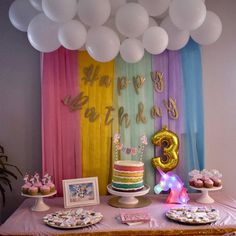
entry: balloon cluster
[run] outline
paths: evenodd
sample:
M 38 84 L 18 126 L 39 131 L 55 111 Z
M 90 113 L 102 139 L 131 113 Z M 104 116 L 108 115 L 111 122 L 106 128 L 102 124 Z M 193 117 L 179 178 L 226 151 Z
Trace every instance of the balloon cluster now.
M 55 50 L 61 46 L 71 50 L 87 50 L 91 57 L 100 62 L 106 62 L 115 58 L 119 52 L 124 61 L 131 63 L 135 63 L 142 59 L 145 50 L 152 54 L 161 54 L 166 48 L 172 50 L 179 50 L 187 44 L 190 36 L 199 44 L 206 45 L 213 43 L 219 38 L 222 30 L 222 24 L 219 17 L 215 13 L 206 10 L 205 4 L 203 0 L 139 0 L 131 2 L 127 0 L 15 0 L 11 5 L 9 11 L 9 18 L 13 25 L 19 30 L 27 32 L 29 41 L 34 48 L 42 52 L 50 52 Z

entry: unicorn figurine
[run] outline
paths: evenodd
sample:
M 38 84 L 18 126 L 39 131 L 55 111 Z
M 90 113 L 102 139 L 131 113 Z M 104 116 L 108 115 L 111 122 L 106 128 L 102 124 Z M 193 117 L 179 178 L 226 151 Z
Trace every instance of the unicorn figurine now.
M 157 194 L 161 193 L 163 191 L 168 191 L 170 188 L 170 193 L 167 199 L 167 203 L 178 203 L 185 204 L 188 202 L 189 198 L 189 197 L 185 188 L 184 189 L 184 184 L 179 177 L 171 171 L 165 173 L 160 169 L 158 168 L 159 173 L 161 174 L 161 178 L 160 183 L 155 186 L 154 188 L 154 192 Z

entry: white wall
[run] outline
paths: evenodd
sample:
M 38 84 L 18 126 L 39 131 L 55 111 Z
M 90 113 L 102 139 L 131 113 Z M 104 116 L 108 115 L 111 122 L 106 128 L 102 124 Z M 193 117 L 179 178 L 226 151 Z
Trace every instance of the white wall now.
M 236 24 L 236 0 L 206 0 L 207 9 L 208 9 L 213 11 L 218 14 L 222 21 L 223 27 L 223 31 L 221 36 L 218 41 L 211 45 L 202 47 L 203 79 L 204 90 L 205 120 L 205 143 L 206 167 L 219 169 L 223 174 L 223 186 L 225 190 L 236 198 L 236 124 Z
M 32 48 L 28 42 L 26 33 L 21 32 L 14 28 L 11 24 L 8 17 L 8 10 L 12 0 L 0 0 L 0 144 L 5 147 L 5 151 L 9 158 L 9 162 L 19 167 L 23 173 L 27 172 L 32 173 L 35 171 L 41 171 L 41 130 L 40 87 L 40 67 L 39 52 Z M 20 188 L 23 182 L 21 177 L 16 181 L 12 178 L 13 188 L 13 192 L 10 192 L 7 187 L 6 205 L 2 210 L 0 201 L 0 223 L 15 210 L 24 199 L 20 194 Z

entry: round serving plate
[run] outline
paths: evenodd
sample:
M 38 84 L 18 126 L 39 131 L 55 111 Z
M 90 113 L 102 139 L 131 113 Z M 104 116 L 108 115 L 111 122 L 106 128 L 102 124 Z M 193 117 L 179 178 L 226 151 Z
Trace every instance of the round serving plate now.
M 166 217 L 176 222 L 185 224 L 196 225 L 201 225 L 213 223 L 217 221 L 220 217 L 219 215 L 219 211 L 215 209 L 211 209 L 202 207 L 187 207 L 183 208 L 173 208 L 166 212 Z M 202 209 L 200 210 L 196 210 L 196 212 L 190 209 Z
M 76 210 L 74 210 L 75 214 L 72 217 L 72 218 L 77 220 L 77 224 L 75 225 L 68 225 L 64 222 L 67 220 L 68 220 L 69 214 L 71 211 L 61 211 L 49 214 L 45 216 L 43 220 L 46 225 L 54 228 L 61 229 L 75 229 L 82 228 L 86 227 L 91 226 L 98 223 L 102 220 L 103 216 L 102 214 L 98 212 L 90 211 L 83 210 L 83 215 L 81 214 L 76 214 Z M 85 219 L 85 218 L 89 220 L 88 222 L 81 222 L 80 223 L 81 219 Z
M 211 191 L 217 191 L 223 188 L 221 187 L 223 186 L 218 187 L 206 188 L 205 187 L 199 188 L 191 186 L 189 187 L 192 188 L 192 189 L 201 191 L 201 196 L 195 200 L 197 201 L 195 202 L 206 204 L 214 203 L 214 199 L 213 198 L 209 196 L 208 192 Z

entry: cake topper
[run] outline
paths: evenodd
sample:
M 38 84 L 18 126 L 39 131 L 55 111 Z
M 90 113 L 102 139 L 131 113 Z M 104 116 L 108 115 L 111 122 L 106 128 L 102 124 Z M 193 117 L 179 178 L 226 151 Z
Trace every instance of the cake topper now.
M 140 144 L 136 147 L 129 147 L 123 146 L 125 145 L 120 142 L 120 134 L 115 134 L 113 140 L 114 145 L 115 143 L 115 160 L 117 161 L 119 159 L 118 156 L 118 151 L 121 151 L 127 155 L 136 156 L 139 152 L 139 160 L 142 161 L 145 148 L 146 145 L 148 145 L 147 139 L 146 135 L 142 135 L 140 138 Z

